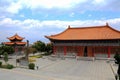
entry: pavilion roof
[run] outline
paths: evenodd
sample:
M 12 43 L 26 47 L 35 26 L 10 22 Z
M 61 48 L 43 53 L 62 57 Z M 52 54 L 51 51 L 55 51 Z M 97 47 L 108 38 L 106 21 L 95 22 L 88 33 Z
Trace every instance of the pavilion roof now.
M 58 34 L 49 36 L 44 36 L 47 38 L 51 40 L 103 40 L 116 39 L 120 39 L 120 31 L 114 29 L 108 25 L 108 23 L 106 23 L 106 25 L 101 26 L 97 26 L 85 27 L 71 28 L 70 26 L 64 31 Z
M 13 35 L 15 36 L 9 37 L 7 38 L 10 40 L 15 40 L 13 39 L 21 40 L 25 39 L 17 34 Z
M 27 43 L 25 42 L 4 42 L 5 45 L 16 45 L 14 44 L 19 45 L 25 45 Z

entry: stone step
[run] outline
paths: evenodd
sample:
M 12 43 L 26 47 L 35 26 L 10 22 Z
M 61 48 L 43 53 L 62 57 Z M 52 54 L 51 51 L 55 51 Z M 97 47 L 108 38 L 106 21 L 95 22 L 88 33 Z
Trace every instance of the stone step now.
M 96 59 L 93 57 L 76 57 L 77 60 L 85 60 L 90 61 L 94 61 Z

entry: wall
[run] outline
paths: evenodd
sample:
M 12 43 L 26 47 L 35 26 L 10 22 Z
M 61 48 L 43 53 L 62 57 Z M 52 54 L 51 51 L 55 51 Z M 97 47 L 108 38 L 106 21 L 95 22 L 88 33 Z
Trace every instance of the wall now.
M 87 50 L 88 57 L 103 57 L 107 58 L 108 56 L 108 47 L 103 47 L 101 46 L 97 47 L 89 46 L 88 45 Z M 66 46 L 66 55 L 69 56 L 84 56 L 84 52 L 85 46 Z M 54 51 L 56 51 L 56 55 L 64 55 L 64 46 L 56 46 L 56 50 Z M 113 57 L 117 50 L 118 50 L 118 53 L 120 53 L 120 47 L 111 47 L 110 52 L 111 56 L 109 57 Z

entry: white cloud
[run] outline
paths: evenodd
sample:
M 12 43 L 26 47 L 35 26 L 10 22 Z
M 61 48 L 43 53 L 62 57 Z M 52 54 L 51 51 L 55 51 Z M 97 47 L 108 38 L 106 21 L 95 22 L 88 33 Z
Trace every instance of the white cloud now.
M 111 10 L 115 10 L 119 11 L 120 9 L 119 4 L 120 6 L 120 1 L 116 0 L 2 0 L 2 2 L 0 4 L 1 5 L 3 6 L 0 6 L 0 10 L 9 12 L 10 13 L 17 14 L 20 10 L 24 9 L 28 9 L 32 10 L 37 9 L 37 10 L 42 9 L 51 9 L 64 10 L 68 9 L 69 10 L 74 9 L 75 11 L 75 9 L 80 11 L 81 12 L 88 10 L 104 10 L 106 11 Z M 5 4 L 6 3 L 8 4 Z
M 20 17 L 24 18 L 26 17 L 22 14 L 21 13 Z
M 0 19 L 2 19 L 6 17 L 7 16 L 0 16 Z
M 89 14 L 88 17 L 91 17 L 93 15 Z
M 22 6 L 20 2 L 14 3 L 16 2 L 12 2 L 11 4 L 7 9 L 7 11 L 14 14 L 14 13 L 18 13 L 21 8 L 22 10 Z
M 35 0 L 37 1 L 33 0 L 22 0 L 22 3 L 26 5 L 28 7 L 32 8 L 36 8 L 41 7 L 50 9 L 51 8 L 70 8 L 76 5 L 76 4 L 85 2 L 87 0 Z
M 93 3 L 95 5 L 101 4 L 102 5 L 106 3 L 106 1 L 104 0 L 93 0 L 92 4 Z
M 14 26 L 20 27 L 25 29 L 38 28 L 45 27 L 43 26 L 54 28 L 55 27 L 62 28 L 66 28 L 66 26 L 70 25 L 74 27 L 81 27 L 84 26 L 82 27 L 87 26 L 94 26 L 99 25 L 97 26 L 101 25 L 105 25 L 107 21 L 110 25 L 112 25 L 120 24 L 120 18 L 117 18 L 105 20 L 83 20 L 85 21 L 81 20 L 67 21 L 53 20 L 49 20 L 43 21 L 31 19 L 27 19 L 23 21 L 17 20 L 13 20 L 10 18 L 4 18 L 4 19 L 0 21 L 0 26 L 3 27 L 1 26 L 6 26 L 6 24 L 8 28 L 9 26 L 12 27 L 16 27 Z M 118 25 L 117 26 L 120 30 L 120 26 Z M 115 26 L 111 26 L 113 27 Z
M 55 8 L 64 9 L 72 8 L 73 7 L 79 3 L 82 3 L 86 1 L 87 0 L 65 0 L 67 1 L 63 0 L 19 0 L 17 1 L 11 0 L 11 4 L 10 2 L 9 4 L 6 8 L 7 11 L 14 14 L 18 13 L 19 11 L 20 10 L 24 8 L 28 8 L 33 10 L 34 9 L 44 8 L 49 9 Z
M 70 17 L 74 17 L 75 13 L 73 11 L 70 15 Z
M 108 22 L 110 26 L 118 30 L 120 30 L 120 18 L 111 19 L 105 20 L 83 20 L 85 21 L 81 20 L 68 21 L 52 20 L 42 21 L 31 19 L 27 19 L 23 21 L 18 20 L 14 20 L 10 18 L 5 18 L 1 20 L 0 19 L 0 41 L 6 41 L 6 37 L 8 37 L 14 35 L 16 33 L 17 33 L 22 36 L 24 36 L 24 37 L 32 42 L 39 40 L 44 40 L 42 41 L 47 40 L 44 37 L 44 35 L 49 35 L 58 33 L 65 30 L 68 26 L 69 24 L 72 27 L 82 27 L 97 26 L 106 25 L 106 22 Z M 2 36 L 4 35 L 4 37 L 1 37 Z

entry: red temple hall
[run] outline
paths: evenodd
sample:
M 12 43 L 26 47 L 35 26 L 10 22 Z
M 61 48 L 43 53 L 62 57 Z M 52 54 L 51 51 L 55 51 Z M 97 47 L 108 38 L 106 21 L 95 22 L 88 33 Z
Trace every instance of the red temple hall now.
M 9 37 L 8 38 L 10 42 L 4 42 L 5 45 L 9 46 L 13 46 L 15 49 L 15 51 L 21 51 L 24 47 L 26 44 L 26 42 L 22 42 L 23 39 L 25 39 L 17 34 L 13 35 L 15 36 Z
M 58 34 L 49 36 L 44 36 L 47 38 L 53 43 L 53 51 L 54 55 L 65 56 L 73 56 L 90 57 L 99 57 L 108 58 L 112 58 L 113 56 L 116 52 L 120 53 L 120 31 L 114 29 L 108 25 L 108 23 L 106 23 L 106 25 L 101 26 L 97 26 L 85 27 L 71 28 L 69 25 L 68 28 L 66 30 Z

